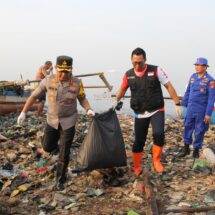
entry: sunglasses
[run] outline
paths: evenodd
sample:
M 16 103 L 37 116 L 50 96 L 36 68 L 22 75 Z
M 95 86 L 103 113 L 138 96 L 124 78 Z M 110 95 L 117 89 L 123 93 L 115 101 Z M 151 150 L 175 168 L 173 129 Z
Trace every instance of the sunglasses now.
M 139 61 L 141 62 L 132 62 L 132 63 L 134 66 L 139 65 L 139 66 L 144 65 L 145 62 L 143 61 Z

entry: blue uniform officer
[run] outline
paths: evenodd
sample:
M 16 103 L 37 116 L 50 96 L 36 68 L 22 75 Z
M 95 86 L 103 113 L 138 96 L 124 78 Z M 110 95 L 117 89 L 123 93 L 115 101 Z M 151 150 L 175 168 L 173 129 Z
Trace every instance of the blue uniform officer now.
M 205 132 L 208 130 L 211 115 L 213 111 L 215 99 L 215 82 L 213 78 L 207 72 L 208 62 L 206 58 L 201 57 L 196 59 L 195 65 L 194 63 L 196 72 L 191 77 L 181 104 L 183 106 L 187 107 L 187 114 L 185 118 L 184 125 L 184 144 L 185 144 L 183 152 L 180 154 L 180 158 L 190 154 L 190 150 L 189 145 L 193 143 L 194 150 L 193 151 L 193 157 L 198 159 L 199 155 L 199 150 L 202 146 L 203 141 Z M 194 143 L 192 138 L 193 132 L 195 138 Z

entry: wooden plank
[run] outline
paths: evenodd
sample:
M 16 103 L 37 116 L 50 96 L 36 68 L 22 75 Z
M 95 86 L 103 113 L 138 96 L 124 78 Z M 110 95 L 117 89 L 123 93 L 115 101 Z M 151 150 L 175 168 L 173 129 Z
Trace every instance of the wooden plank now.
M 159 211 L 157 206 L 156 197 L 154 193 L 153 189 L 151 185 L 149 176 L 147 172 L 144 172 L 143 176 L 144 178 L 145 194 L 147 202 L 148 209 L 147 214 L 148 215 L 159 215 Z
M 176 209 L 172 209 L 162 210 L 161 212 L 165 214 L 172 212 L 173 213 L 180 213 L 187 212 L 189 213 L 202 212 L 214 211 L 215 213 L 215 206 L 209 206 L 207 207 L 190 208 L 186 208 Z

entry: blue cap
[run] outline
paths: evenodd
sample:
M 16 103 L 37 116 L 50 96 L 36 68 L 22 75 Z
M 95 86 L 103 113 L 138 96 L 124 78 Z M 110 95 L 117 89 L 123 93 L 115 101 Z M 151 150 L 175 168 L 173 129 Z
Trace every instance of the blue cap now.
M 209 67 L 208 62 L 208 60 L 206 58 L 200 57 L 198 59 L 197 57 L 196 63 L 195 61 L 194 65 L 207 65 L 205 66 Z

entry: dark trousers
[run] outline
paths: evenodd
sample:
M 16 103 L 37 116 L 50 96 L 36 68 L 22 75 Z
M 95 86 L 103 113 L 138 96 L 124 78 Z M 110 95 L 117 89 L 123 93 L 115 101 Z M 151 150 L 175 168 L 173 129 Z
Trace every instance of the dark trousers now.
M 74 137 L 75 131 L 75 126 L 65 130 L 62 130 L 60 124 L 58 129 L 56 129 L 47 124 L 44 132 L 44 136 L 42 141 L 43 149 L 47 152 L 51 153 L 54 152 L 59 151 L 59 159 L 57 165 L 57 170 L 56 177 L 57 181 L 64 183 L 66 179 L 66 173 L 69 162 L 70 152 L 70 148 Z M 59 145 L 58 143 L 59 140 Z
M 136 153 L 137 152 L 142 152 L 145 145 L 145 142 L 147 137 L 149 125 L 151 122 L 153 135 L 154 144 L 155 144 L 161 147 L 164 145 L 164 112 L 162 111 L 158 111 L 158 112 L 151 116 L 152 117 L 144 118 L 135 118 L 135 140 L 133 146 L 132 151 Z

